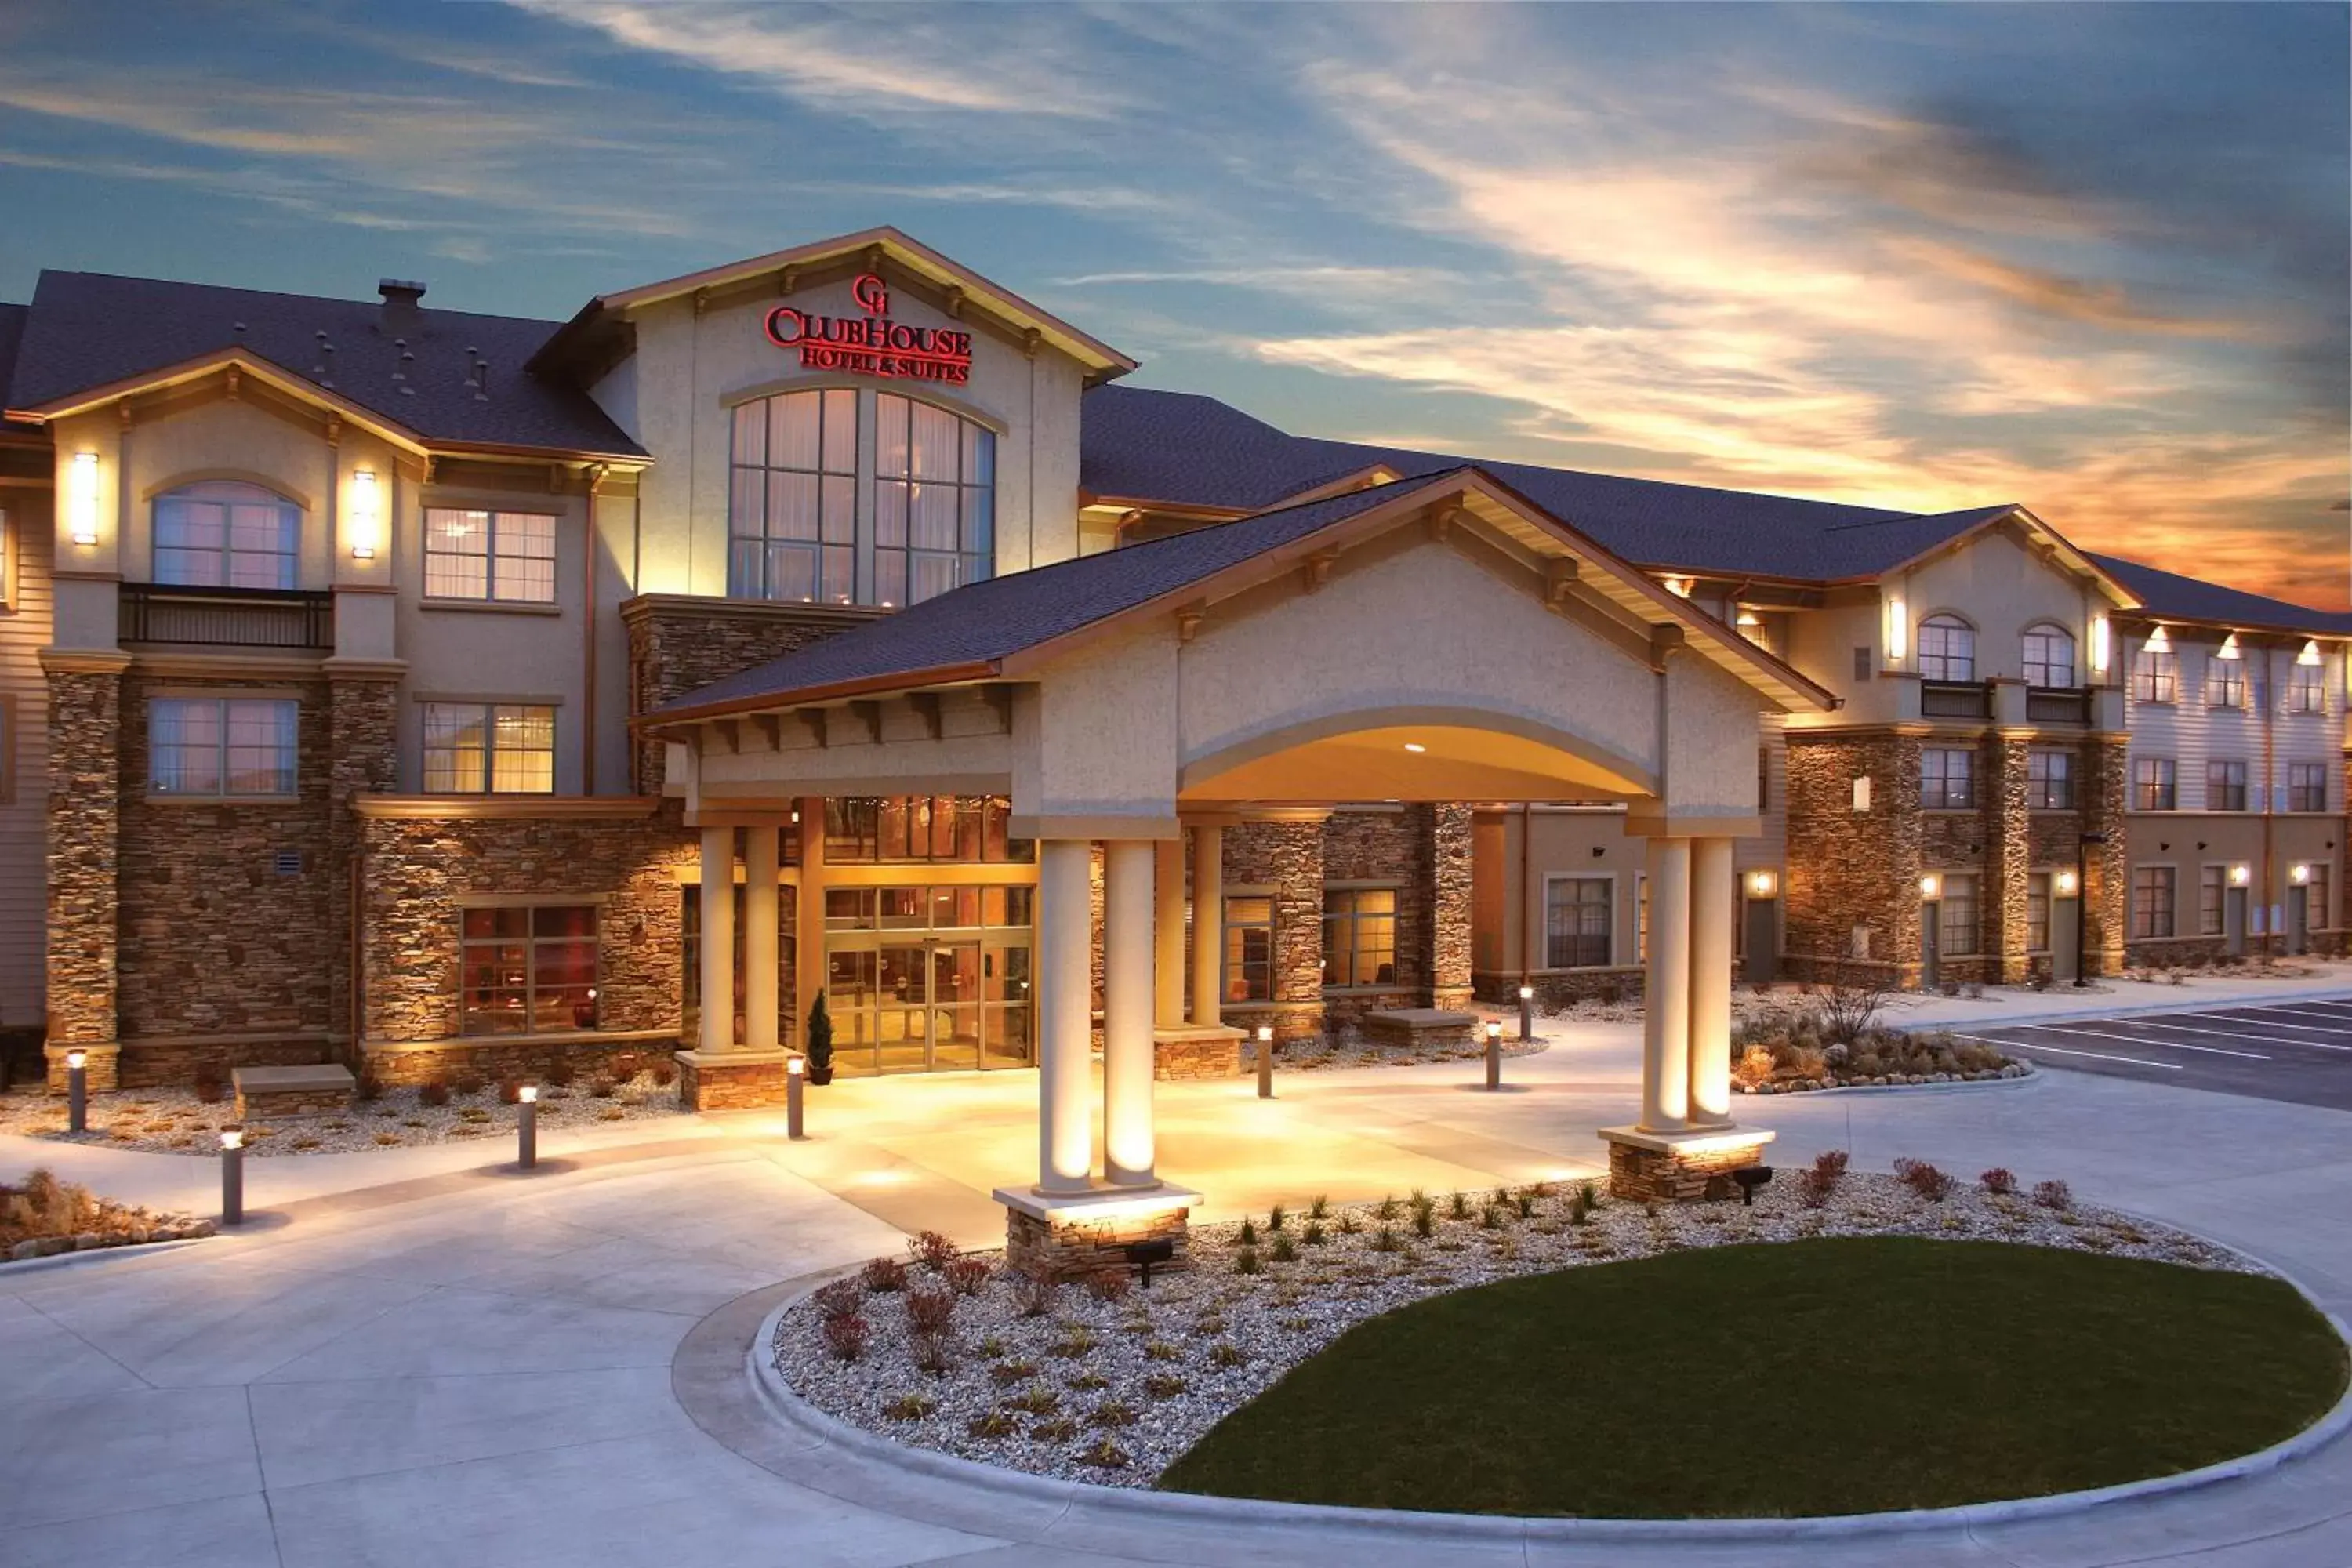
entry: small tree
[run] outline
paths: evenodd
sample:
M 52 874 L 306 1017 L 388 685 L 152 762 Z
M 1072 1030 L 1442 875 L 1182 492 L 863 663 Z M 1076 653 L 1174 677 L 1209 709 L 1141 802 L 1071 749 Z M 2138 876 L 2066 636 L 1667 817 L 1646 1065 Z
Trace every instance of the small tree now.
M 1874 1026 L 1890 994 L 1890 988 L 1883 977 L 1871 971 L 1852 972 L 1841 962 L 1833 967 L 1831 986 L 1820 1003 L 1821 1031 L 1829 1042 L 1854 1046 Z
M 809 1077 L 813 1083 L 823 1084 L 830 1080 L 833 1066 L 833 1027 L 826 1005 L 824 994 L 821 989 L 815 995 L 805 1023 L 804 1051 Z

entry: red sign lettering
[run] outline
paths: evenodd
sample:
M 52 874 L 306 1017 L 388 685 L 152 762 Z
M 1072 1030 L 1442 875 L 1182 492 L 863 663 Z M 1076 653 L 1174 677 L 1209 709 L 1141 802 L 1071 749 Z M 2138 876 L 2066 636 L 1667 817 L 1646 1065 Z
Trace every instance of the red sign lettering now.
M 853 283 L 853 299 L 866 313 L 865 319 L 823 316 L 782 305 L 770 310 L 763 326 L 768 339 L 780 347 L 798 349 L 803 368 L 867 375 L 963 384 L 970 377 L 972 342 L 969 332 L 900 324 L 890 320 L 887 285 L 881 276 L 862 274 Z

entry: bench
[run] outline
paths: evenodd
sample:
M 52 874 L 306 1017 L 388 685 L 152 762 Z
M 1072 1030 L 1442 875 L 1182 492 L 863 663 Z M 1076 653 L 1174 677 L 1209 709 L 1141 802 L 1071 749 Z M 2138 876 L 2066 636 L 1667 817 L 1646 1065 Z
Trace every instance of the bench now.
M 350 1108 L 357 1084 L 350 1069 L 336 1063 L 296 1066 L 238 1067 L 232 1070 L 236 1111 L 239 1120 L 266 1120 L 343 1111 Z
M 1475 1047 L 1479 1041 L 1480 1018 L 1470 1013 L 1433 1008 L 1410 1008 L 1367 1012 L 1360 1027 L 1370 1044 L 1405 1047 L 1415 1051 Z

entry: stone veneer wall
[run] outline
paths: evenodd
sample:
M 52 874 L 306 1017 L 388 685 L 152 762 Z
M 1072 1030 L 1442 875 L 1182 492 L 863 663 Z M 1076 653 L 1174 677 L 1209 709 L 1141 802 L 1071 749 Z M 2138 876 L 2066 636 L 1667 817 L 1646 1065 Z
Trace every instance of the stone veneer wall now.
M 645 595 L 620 606 L 628 638 L 630 711 L 635 715 L 722 679 L 774 659 L 888 612 L 866 609 Z M 658 741 L 639 739 L 633 752 L 634 789 L 642 795 L 659 795 L 663 785 L 664 745 Z
M 356 885 L 361 826 L 353 804 L 361 795 L 388 795 L 397 790 L 397 679 L 383 675 L 333 675 L 329 683 L 329 856 L 322 871 L 328 878 L 329 926 L 340 946 L 329 976 L 329 1014 L 333 1030 L 346 1038 L 346 1058 L 357 1059 L 352 1045 L 361 1032 L 352 984 L 355 959 Z
M 133 674 L 122 679 L 122 743 L 116 787 L 121 830 L 117 1031 L 129 1046 L 121 1069 L 125 1084 L 163 1081 L 205 1062 L 224 1066 L 324 1059 L 338 1022 L 331 1009 L 331 973 L 344 955 L 329 898 L 335 878 L 330 834 L 331 728 L 327 683 L 321 679 L 189 680 Z M 152 694 L 298 692 L 297 795 L 289 799 L 242 801 L 151 799 L 148 703 Z M 299 871 L 280 872 L 276 858 L 288 852 L 299 857 Z M 193 1037 L 235 1037 L 214 1044 Z
M 1323 824 L 1311 820 L 1249 821 L 1223 832 L 1223 873 L 1228 898 L 1243 888 L 1270 889 L 1273 909 L 1272 1005 L 1227 1003 L 1223 1010 L 1227 1021 L 1253 1029 L 1262 1023 L 1273 1025 L 1277 1043 L 1315 1037 L 1325 1027 L 1322 980 Z
M 1429 823 L 1430 1004 L 1440 1007 L 1461 1006 L 1471 999 L 1474 956 L 1473 855 L 1473 808 L 1465 803 L 1442 803 L 1419 808 L 1427 814 Z
M 467 1065 L 481 1071 L 524 1070 L 559 1057 L 577 1067 L 614 1054 L 658 1055 L 678 1043 L 682 900 L 678 870 L 698 855 L 698 837 L 683 826 L 678 805 L 667 803 L 648 816 L 567 819 L 362 817 L 363 1016 L 368 1063 L 382 1081 L 405 1081 Z M 583 1036 L 464 1037 L 459 1034 L 459 929 L 462 900 L 468 895 L 532 896 L 600 902 L 599 1031 Z M 394 1051 L 385 1047 L 430 1042 L 436 1049 Z M 625 1039 L 597 1038 L 599 1033 L 633 1035 Z
M 1393 884 L 1396 893 L 1394 982 L 1381 987 L 1332 993 L 1323 997 L 1328 1025 L 1354 1025 L 1368 1012 L 1424 1005 L 1429 991 L 1433 891 L 1428 875 L 1428 807 L 1412 805 L 1372 810 L 1335 810 L 1322 830 L 1322 866 L 1326 883 L 1363 882 Z M 1321 953 L 1318 933 L 1316 961 L 1319 971 Z
M 2129 859 L 2126 813 L 2129 799 L 2128 736 L 2116 733 L 2088 736 L 2082 748 L 2082 780 L 2077 797 L 2082 804 L 2081 832 L 2105 834 L 2105 843 L 2086 851 L 2084 972 L 2112 975 L 2123 968 L 2128 923 Z
M 115 1038 L 119 828 L 118 792 L 121 676 L 118 673 L 54 668 L 48 672 L 47 879 L 47 1044 L 52 1047 L 108 1043 Z
M 1921 873 L 1926 816 L 1918 810 L 1919 735 L 1888 731 L 1812 733 L 1791 731 L 1787 738 L 1787 865 L 1784 885 L 1785 966 L 1791 978 L 1826 980 L 1842 972 L 1907 985 L 1917 983 L 1920 944 L 1918 879 Z M 1873 780 L 1868 810 L 1853 810 L 1853 781 L 1861 775 Z M 1853 956 L 1850 932 L 1858 924 L 1869 928 L 1868 954 L 1858 963 Z

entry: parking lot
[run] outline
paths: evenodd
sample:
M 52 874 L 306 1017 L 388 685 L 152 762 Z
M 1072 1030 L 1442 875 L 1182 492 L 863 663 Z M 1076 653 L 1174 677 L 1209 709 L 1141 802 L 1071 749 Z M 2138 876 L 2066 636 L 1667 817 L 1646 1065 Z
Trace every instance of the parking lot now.
M 2220 1005 L 2201 1011 L 2128 1017 L 2082 1017 L 1953 1031 L 1961 1037 L 1988 1041 L 2042 1068 L 2103 1074 L 2352 1111 L 2352 1000 L 2296 999 L 2285 1002 Z

